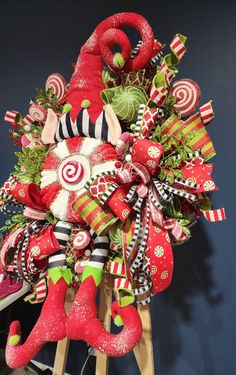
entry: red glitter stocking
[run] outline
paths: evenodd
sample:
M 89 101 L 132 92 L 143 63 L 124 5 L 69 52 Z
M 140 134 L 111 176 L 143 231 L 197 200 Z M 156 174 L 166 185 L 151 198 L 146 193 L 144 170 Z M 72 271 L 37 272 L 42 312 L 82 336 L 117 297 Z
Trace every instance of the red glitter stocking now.
M 112 307 L 112 315 L 114 319 L 118 315 L 122 318 L 124 325 L 123 330 L 118 334 L 112 334 L 106 331 L 97 317 L 96 298 L 97 288 L 92 276 L 83 281 L 78 291 L 67 320 L 67 337 L 71 339 L 83 340 L 90 344 L 94 348 L 104 353 L 109 356 L 121 356 L 131 351 L 136 345 L 141 338 L 142 334 L 142 325 L 141 320 L 137 311 L 132 305 L 123 308 L 119 307 L 118 302 L 113 302 Z
M 27 364 L 40 350 L 45 343 L 49 341 L 55 341 L 62 340 L 66 335 L 66 321 L 67 315 L 64 308 L 64 301 L 68 285 L 62 277 L 55 285 L 50 279 L 49 283 L 49 290 L 47 298 L 44 304 L 39 318 L 24 344 L 20 343 L 21 332 L 20 327 L 20 321 L 15 321 L 11 323 L 6 350 L 6 361 L 9 367 L 14 368 L 19 368 Z

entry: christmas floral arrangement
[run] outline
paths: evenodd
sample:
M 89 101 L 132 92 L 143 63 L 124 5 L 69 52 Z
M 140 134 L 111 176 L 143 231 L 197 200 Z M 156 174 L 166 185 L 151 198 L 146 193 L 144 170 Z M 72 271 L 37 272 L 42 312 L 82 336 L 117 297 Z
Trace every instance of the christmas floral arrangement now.
M 200 88 L 192 79 L 177 79 L 179 65 L 186 52 L 186 37 L 177 33 L 168 48 L 156 39 L 148 22 L 140 15 L 133 13 L 118 13 L 101 22 L 81 50 L 69 84 L 58 72 L 49 76 L 44 89 L 38 89 L 25 117 L 14 111 L 7 111 L 4 120 L 11 124 L 11 137 L 22 149 L 16 153 L 18 161 L 14 171 L 1 188 L 1 211 L 8 216 L 2 231 L 6 233 L 0 252 L 1 271 L 8 282 L 9 292 L 20 288 L 23 280 L 31 284 L 33 292 L 25 299 L 31 303 L 43 303 L 41 315 L 26 341 L 21 343 L 20 323 L 16 321 L 11 324 L 6 350 L 7 364 L 13 368 L 21 367 L 34 357 L 46 342 L 67 338 L 85 341 L 95 348 L 110 356 L 122 356 L 133 349 L 142 336 L 142 324 L 134 303 L 148 305 L 152 296 L 165 290 L 171 282 L 173 267 L 172 247 L 188 240 L 191 236 L 191 228 L 203 214 L 208 221 L 225 220 L 224 208 L 213 210 L 211 200 L 206 193 L 218 189 L 211 177 L 213 166 L 209 161 L 216 153 L 206 127 L 215 118 L 211 101 L 200 106 Z M 96 294 L 105 272 L 113 276 L 115 298 L 111 313 L 115 323 L 124 327 L 116 336 L 106 331 L 97 317 Z M 140 32 L 142 39 L 133 50 L 126 34 L 120 29 L 125 26 L 132 26 Z M 65 313 L 64 302 L 68 287 L 77 289 L 70 313 Z M 112 52 L 113 45 L 118 45 L 121 52 Z

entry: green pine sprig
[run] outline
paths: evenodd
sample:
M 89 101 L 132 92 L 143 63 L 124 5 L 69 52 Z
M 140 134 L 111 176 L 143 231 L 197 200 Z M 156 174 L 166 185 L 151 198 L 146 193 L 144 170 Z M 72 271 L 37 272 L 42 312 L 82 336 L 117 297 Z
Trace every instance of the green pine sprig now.
M 42 169 L 42 165 L 44 162 L 46 156 L 46 152 L 48 148 L 47 146 L 39 146 L 33 149 L 28 148 L 24 148 L 21 152 L 17 152 L 14 154 L 18 157 L 18 162 L 15 168 L 15 172 L 12 174 L 22 183 L 30 183 L 32 182 L 38 185 L 40 184 L 41 178 L 40 174 Z

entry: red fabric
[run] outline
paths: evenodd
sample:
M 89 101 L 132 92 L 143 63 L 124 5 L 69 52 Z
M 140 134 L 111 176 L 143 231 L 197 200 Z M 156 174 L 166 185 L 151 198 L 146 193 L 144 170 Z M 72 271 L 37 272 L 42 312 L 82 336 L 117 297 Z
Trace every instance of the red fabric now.
M 153 284 L 152 293 L 155 294 L 164 290 L 169 286 L 172 278 L 173 268 L 173 259 L 172 248 L 169 236 L 168 231 L 160 229 L 157 225 L 153 224 L 152 220 L 150 218 L 149 225 L 149 231 L 148 235 L 147 244 L 146 257 L 150 260 L 149 264 L 149 268 L 152 276 L 152 282 Z
M 48 208 L 50 208 L 51 203 L 53 202 L 59 192 L 61 188 L 61 186 L 59 182 L 56 182 L 42 189 L 41 190 L 42 202 L 43 200 L 44 205 Z
M 153 52 L 154 38 L 153 32 L 149 24 L 143 16 L 133 13 L 118 13 L 106 19 L 99 24 L 92 35 L 82 48 L 76 64 L 74 73 L 71 80 L 68 95 L 68 102 L 72 105 L 71 116 L 72 120 L 76 119 L 81 109 L 81 101 L 87 99 L 91 102 L 88 111 L 91 121 L 95 122 L 103 107 L 103 103 L 100 97 L 100 92 L 104 87 L 102 77 L 102 68 L 103 70 L 102 57 L 108 65 L 114 69 L 117 69 L 113 62 L 114 55 L 111 49 L 114 44 L 118 44 L 121 48 L 124 59 L 128 59 L 130 52 L 130 44 L 128 39 L 122 31 L 117 29 L 125 26 L 129 26 L 133 27 L 140 32 L 143 42 L 138 54 L 133 60 L 128 60 L 123 69 L 126 71 L 130 71 L 142 69 L 150 60 Z
M 39 318 L 24 344 L 20 343 L 14 346 L 10 345 L 9 342 L 10 337 L 17 334 L 17 335 L 21 336 L 20 324 L 19 321 L 15 321 L 11 324 L 6 349 L 6 361 L 8 366 L 12 368 L 19 368 L 25 365 L 37 354 L 45 343 L 49 341 L 58 341 L 64 339 L 66 335 L 66 323 L 67 315 L 64 306 L 64 302 L 67 289 L 67 285 L 64 279 L 62 278 L 54 285 L 50 279 L 48 295 L 45 301 Z
M 93 153 L 92 152 L 89 156 L 89 160 L 92 166 L 95 164 L 107 161 L 116 160 L 118 161 L 118 157 L 114 147 L 110 144 L 108 143 L 104 143 L 101 145 L 97 146 Z
M 38 209 L 43 211 L 44 209 L 42 200 L 40 195 L 40 191 L 39 187 L 35 184 L 33 183 L 27 184 L 23 184 L 17 183 L 11 191 L 12 196 L 19 202 L 26 206 L 33 208 Z
M 33 256 L 35 260 L 41 260 L 47 257 L 60 249 L 60 246 L 57 241 L 53 232 L 54 225 L 49 225 L 46 229 L 42 230 L 31 237 L 27 250 L 27 254 L 32 253 Z
M 66 327 L 67 337 L 71 339 L 83 340 L 90 344 L 94 348 L 104 353 L 109 356 L 123 356 L 133 349 L 141 338 L 142 334 L 142 323 L 137 310 L 131 305 L 121 308 L 116 301 L 112 303 L 112 315 L 114 318 L 117 314 L 122 317 L 124 324 L 123 330 L 118 334 L 112 334 L 106 331 L 101 322 L 97 319 L 97 313 L 96 300 L 97 288 L 92 276 L 83 281 L 78 291 L 68 317 Z
M 120 187 L 111 195 L 107 202 L 108 205 L 112 210 L 120 219 L 123 223 L 127 218 L 132 210 L 129 206 L 125 201 L 125 199 L 129 190 L 129 186 L 125 185 Z

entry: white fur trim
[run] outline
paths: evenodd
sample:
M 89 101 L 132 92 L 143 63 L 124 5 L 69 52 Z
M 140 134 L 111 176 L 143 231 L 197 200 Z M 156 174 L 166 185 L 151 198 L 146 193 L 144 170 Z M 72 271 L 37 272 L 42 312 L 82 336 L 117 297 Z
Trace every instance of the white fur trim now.
M 46 186 L 50 185 L 55 182 L 57 181 L 57 174 L 55 170 L 43 170 L 41 174 L 42 178 L 41 179 L 41 186 L 40 184 L 41 189 L 45 188 Z
M 66 143 L 65 139 L 64 141 L 58 143 L 54 150 L 53 151 L 58 157 L 61 161 L 62 160 L 70 155 L 69 151 L 66 144 Z
M 51 205 L 50 208 L 54 215 L 61 220 L 67 220 L 67 210 L 70 192 L 63 189 L 63 190 L 60 191 L 56 198 Z
M 80 149 L 80 154 L 85 155 L 83 156 L 88 156 L 93 152 L 96 147 L 104 143 L 103 142 L 103 141 L 99 139 L 88 138 L 84 138 Z
M 114 171 L 116 169 L 115 166 L 116 161 L 109 161 L 107 162 L 101 162 L 101 164 L 94 165 L 92 168 L 92 176 L 94 176 L 102 172 L 110 171 Z

